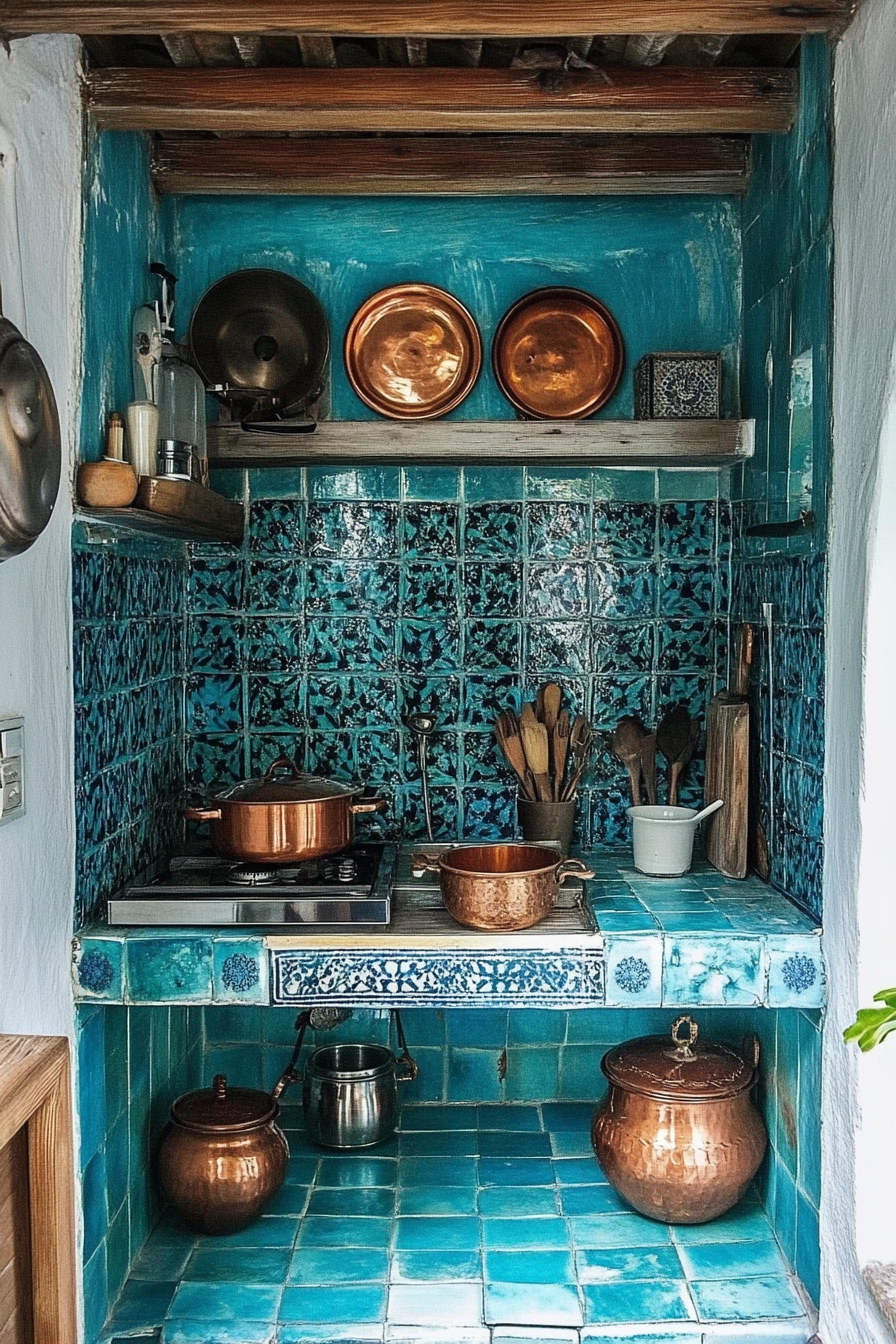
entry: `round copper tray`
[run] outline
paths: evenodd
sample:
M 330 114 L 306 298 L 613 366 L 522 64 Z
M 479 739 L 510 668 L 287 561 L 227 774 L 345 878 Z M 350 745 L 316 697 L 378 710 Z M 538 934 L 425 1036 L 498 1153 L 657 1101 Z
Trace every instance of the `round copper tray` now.
M 358 396 L 376 412 L 395 419 L 427 419 L 444 415 L 462 402 L 473 388 L 482 366 L 482 342 L 476 323 L 465 307 L 449 293 L 428 284 L 402 284 L 385 289 L 369 297 L 355 314 L 346 331 L 344 353 L 347 375 Z
M 538 419 L 579 419 L 591 415 L 610 398 L 620 379 L 624 362 L 624 347 L 618 325 L 606 307 L 587 292 L 560 286 L 537 289 L 519 299 L 503 316 L 495 335 L 491 352 L 495 376 L 503 395 L 525 416 Z

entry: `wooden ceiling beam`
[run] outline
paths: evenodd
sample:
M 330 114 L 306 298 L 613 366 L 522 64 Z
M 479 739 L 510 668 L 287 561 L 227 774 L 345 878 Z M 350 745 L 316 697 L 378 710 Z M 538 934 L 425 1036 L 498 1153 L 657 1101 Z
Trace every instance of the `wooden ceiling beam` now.
M 161 194 L 430 195 L 603 195 L 665 193 L 744 194 L 749 180 L 749 147 L 746 138 L 701 136 L 618 136 L 582 137 L 530 136 L 486 136 L 464 139 L 426 137 L 377 138 L 270 139 L 247 137 L 220 142 L 200 137 L 155 140 L 152 150 L 151 168 L 154 185 Z
M 726 68 L 681 70 L 659 66 L 653 69 L 542 71 L 475 69 L 388 68 L 315 70 L 273 68 L 196 70 L 123 68 L 92 71 L 87 80 L 87 105 L 101 128 L 160 131 L 294 132 L 405 132 L 523 133 L 527 132 L 716 133 L 778 132 L 790 129 L 798 99 L 797 71 L 787 69 Z
M 134 35 L 165 31 L 310 35 L 337 33 L 344 36 L 462 38 L 539 37 L 564 38 L 571 34 L 704 33 L 755 33 L 841 31 L 852 17 L 858 0 L 798 0 L 795 4 L 773 0 L 556 0 L 548 6 L 541 0 L 432 0 L 423 6 L 414 0 L 293 0 L 93 0 L 4 0 L 0 26 L 8 38 L 43 32 L 69 32 L 81 34 Z

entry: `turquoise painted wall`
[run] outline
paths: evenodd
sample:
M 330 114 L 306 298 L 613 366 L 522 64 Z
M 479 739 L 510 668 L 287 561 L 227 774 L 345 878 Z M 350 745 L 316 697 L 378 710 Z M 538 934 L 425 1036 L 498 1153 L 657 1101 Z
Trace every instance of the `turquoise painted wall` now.
M 700 197 L 452 199 L 377 198 L 180 198 L 174 207 L 173 248 L 180 270 L 183 326 L 206 286 L 235 268 L 264 265 L 292 273 L 316 292 L 328 314 L 332 337 L 332 414 L 335 419 L 376 419 L 353 393 L 345 377 L 340 346 L 346 326 L 363 299 L 385 286 L 411 280 L 435 283 L 451 291 L 470 308 L 482 331 L 487 356 L 498 319 L 515 299 L 533 288 L 558 283 L 584 288 L 606 302 L 621 326 L 628 357 L 619 390 L 599 414 L 610 417 L 632 416 L 632 368 L 645 351 L 661 349 L 722 349 L 726 367 L 726 414 L 736 414 L 741 291 L 739 203 L 726 198 Z M 454 414 L 461 419 L 514 418 L 486 366 L 475 390 Z

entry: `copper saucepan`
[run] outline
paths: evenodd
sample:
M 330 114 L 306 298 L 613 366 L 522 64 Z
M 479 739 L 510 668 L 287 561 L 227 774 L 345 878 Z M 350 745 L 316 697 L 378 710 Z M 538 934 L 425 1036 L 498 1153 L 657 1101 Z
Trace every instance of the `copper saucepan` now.
M 262 778 L 244 781 L 213 797 L 213 806 L 186 809 L 183 814 L 187 820 L 210 824 L 212 844 L 219 853 L 232 859 L 264 864 L 313 859 L 340 852 L 353 840 L 355 815 L 385 811 L 386 799 L 362 797 L 363 787 L 300 772 L 293 761 L 283 756 L 274 762 Z
M 435 858 L 422 854 L 412 856 L 413 870 L 439 872 L 442 901 L 453 918 L 464 926 L 487 931 L 513 931 L 530 927 L 548 915 L 555 905 L 559 888 L 567 878 L 591 879 L 595 873 L 578 859 L 565 859 L 554 849 L 530 844 L 499 843 L 455 847 Z

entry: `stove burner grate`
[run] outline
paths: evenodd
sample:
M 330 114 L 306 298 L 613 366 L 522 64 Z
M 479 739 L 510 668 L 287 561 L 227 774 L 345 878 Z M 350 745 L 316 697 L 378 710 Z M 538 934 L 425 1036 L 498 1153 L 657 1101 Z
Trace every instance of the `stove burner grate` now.
M 235 865 L 229 869 L 225 880 L 229 884 L 241 886 L 266 886 L 275 883 L 281 875 L 277 870 L 254 868 L 248 865 Z

